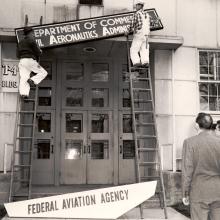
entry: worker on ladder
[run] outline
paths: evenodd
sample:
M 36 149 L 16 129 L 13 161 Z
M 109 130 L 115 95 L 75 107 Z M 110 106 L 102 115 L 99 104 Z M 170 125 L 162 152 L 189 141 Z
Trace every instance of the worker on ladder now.
M 124 34 L 128 35 L 129 32 L 133 31 L 133 39 L 132 44 L 130 50 L 130 55 L 132 63 L 134 68 L 137 67 L 148 67 L 149 65 L 149 48 L 148 39 L 150 31 L 150 19 L 148 13 L 145 13 L 143 9 L 144 7 L 144 1 L 142 0 L 136 0 L 135 4 L 136 8 L 136 11 L 133 16 L 130 26 L 127 33 Z
M 47 75 L 48 74 L 46 70 L 42 67 L 38 63 L 40 55 L 42 54 L 42 50 L 39 47 L 34 39 L 33 30 L 31 27 L 25 27 L 24 30 L 24 38 L 18 43 L 17 50 L 17 57 L 20 59 L 19 64 L 20 81 L 19 88 L 20 95 L 24 97 L 28 97 L 29 95 L 30 89 L 30 85 L 36 85 L 40 83 Z M 32 72 L 36 73 L 37 74 L 30 78 L 30 76 L 31 72 Z

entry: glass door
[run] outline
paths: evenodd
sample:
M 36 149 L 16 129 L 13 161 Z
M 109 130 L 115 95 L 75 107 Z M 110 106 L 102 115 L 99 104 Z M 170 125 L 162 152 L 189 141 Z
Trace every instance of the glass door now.
M 111 73 L 110 63 L 106 61 L 97 62 L 87 61 L 63 60 L 62 65 L 62 106 L 61 113 L 61 159 L 60 182 L 62 184 L 109 184 L 113 182 L 113 175 L 112 136 L 113 132 L 112 125 L 112 98 L 111 96 L 113 79 Z
M 42 60 L 41 65 L 47 70 L 48 74 L 47 77 L 39 84 L 37 113 L 36 118 L 35 139 L 33 157 L 33 171 L 32 180 L 33 184 L 54 184 L 55 180 L 55 155 L 56 149 L 55 140 L 56 142 L 55 133 L 55 113 L 56 115 L 55 107 L 56 89 L 55 91 L 56 79 L 56 64 L 54 60 Z M 33 91 L 31 91 L 29 96 L 33 97 Z M 31 105 L 32 103 L 28 103 Z
M 61 184 L 86 184 L 86 171 L 87 149 L 87 112 L 77 111 L 63 111 L 62 116 L 64 122 L 62 128 L 61 155 L 61 169 L 60 176 Z
M 113 184 L 113 156 L 112 133 L 112 113 L 109 111 L 90 111 L 89 114 L 88 127 L 89 125 L 88 134 L 88 153 L 87 169 L 88 183 L 91 184 Z

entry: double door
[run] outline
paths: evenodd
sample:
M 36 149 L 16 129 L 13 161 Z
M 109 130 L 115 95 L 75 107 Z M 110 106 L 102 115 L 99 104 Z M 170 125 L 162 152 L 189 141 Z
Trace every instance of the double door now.
M 33 164 L 33 179 L 34 184 L 116 184 L 132 183 L 135 182 L 134 139 L 133 141 L 131 110 L 129 88 L 129 82 L 127 76 L 127 63 L 123 62 L 99 59 L 98 61 L 74 60 L 63 59 L 57 61 L 53 60 L 43 62 L 44 66 L 50 74 L 40 85 L 39 89 L 38 108 L 34 159 Z
M 61 137 L 60 168 L 60 184 L 113 184 L 113 123 L 113 108 L 113 98 L 112 94 L 113 88 L 113 76 L 111 64 L 109 61 L 85 61 L 63 60 L 61 64 L 62 74 L 61 83 L 62 81 L 61 92 L 62 99 L 61 108 Z
M 61 184 L 113 184 L 113 161 L 112 128 L 112 115 L 111 111 L 69 111 L 67 110 L 62 112 L 62 117 L 64 121 L 62 129 L 61 163 Z

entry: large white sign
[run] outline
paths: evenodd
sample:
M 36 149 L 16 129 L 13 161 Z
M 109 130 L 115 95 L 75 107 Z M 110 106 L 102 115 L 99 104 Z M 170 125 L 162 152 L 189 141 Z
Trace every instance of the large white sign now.
M 2 92 L 18 92 L 19 76 L 18 64 L 18 60 L 13 60 L 3 59 L 2 62 L 1 70 L 2 74 L 1 84 Z
M 155 194 L 156 187 L 157 181 L 146 182 L 105 188 L 100 189 L 67 194 L 28 200 L 16 202 L 8 203 L 4 204 L 7 211 L 9 217 L 30 217 L 53 218 L 84 218 L 107 219 L 115 219 L 121 216 L 128 211 L 142 203 L 149 198 Z

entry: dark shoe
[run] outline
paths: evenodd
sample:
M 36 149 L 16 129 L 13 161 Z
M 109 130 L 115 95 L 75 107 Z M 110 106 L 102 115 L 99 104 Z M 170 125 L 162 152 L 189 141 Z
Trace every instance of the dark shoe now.
M 131 68 L 131 70 L 135 70 L 141 67 L 142 66 L 139 62 L 138 64 L 134 64 Z
M 24 99 L 28 99 L 28 96 L 26 95 L 21 95 L 21 98 Z
M 35 84 L 33 80 L 32 79 L 28 79 L 27 82 L 28 82 L 30 86 L 35 86 Z
M 137 64 L 132 65 L 137 68 L 142 66 L 141 63 L 137 63 Z
M 149 63 L 145 63 L 143 64 L 142 65 L 143 68 L 148 68 L 149 67 Z

